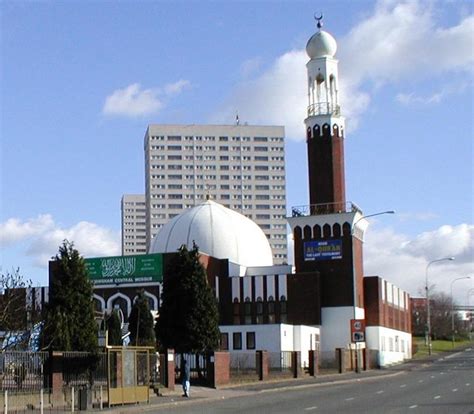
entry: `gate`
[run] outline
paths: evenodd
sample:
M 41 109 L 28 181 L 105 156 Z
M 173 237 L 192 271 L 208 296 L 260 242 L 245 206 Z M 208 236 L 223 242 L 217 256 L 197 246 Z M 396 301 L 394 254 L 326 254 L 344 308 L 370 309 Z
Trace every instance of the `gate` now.
M 107 347 L 108 389 L 108 397 L 109 405 L 144 402 L 149 402 L 150 370 L 150 356 L 153 351 L 153 347 Z
M 185 359 L 190 368 L 191 382 L 192 385 L 197 385 L 208 386 L 210 383 L 209 373 L 208 370 L 209 364 L 210 354 L 188 354 L 185 353 L 181 354 L 175 354 L 175 382 L 178 384 L 182 384 L 182 375 L 181 371 L 182 361 Z

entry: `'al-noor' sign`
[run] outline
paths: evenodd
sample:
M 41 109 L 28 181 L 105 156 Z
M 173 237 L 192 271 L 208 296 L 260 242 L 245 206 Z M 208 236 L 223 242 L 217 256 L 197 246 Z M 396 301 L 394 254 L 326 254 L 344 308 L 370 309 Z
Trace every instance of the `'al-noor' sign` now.
M 162 282 L 163 276 L 163 258 L 161 254 L 152 254 L 148 255 L 122 256 L 85 259 L 85 264 L 92 282 L 96 285 L 121 284 L 130 283 Z
M 304 243 L 304 260 L 306 261 L 329 260 L 342 259 L 342 241 L 339 239 L 336 240 L 318 241 L 310 241 Z

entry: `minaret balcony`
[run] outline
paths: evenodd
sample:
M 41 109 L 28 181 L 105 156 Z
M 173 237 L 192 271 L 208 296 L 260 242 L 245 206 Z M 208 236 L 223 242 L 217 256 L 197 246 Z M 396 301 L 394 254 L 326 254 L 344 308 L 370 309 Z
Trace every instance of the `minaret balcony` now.
M 340 105 L 335 104 L 330 102 L 318 102 L 320 103 L 316 103 L 309 105 L 307 110 L 308 112 L 308 116 L 328 115 L 339 116 L 340 116 Z
M 309 216 L 330 214 L 347 213 L 358 213 L 362 214 L 362 210 L 354 203 L 350 202 L 336 202 L 334 203 L 325 203 L 309 205 L 292 207 L 292 217 Z

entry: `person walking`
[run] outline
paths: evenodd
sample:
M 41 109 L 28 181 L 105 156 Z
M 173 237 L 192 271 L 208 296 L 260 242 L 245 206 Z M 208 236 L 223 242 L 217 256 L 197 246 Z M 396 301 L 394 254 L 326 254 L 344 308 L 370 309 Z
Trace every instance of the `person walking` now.
M 182 371 L 182 385 L 184 393 L 183 396 L 189 398 L 190 396 L 190 369 L 189 364 L 186 359 L 183 360 Z

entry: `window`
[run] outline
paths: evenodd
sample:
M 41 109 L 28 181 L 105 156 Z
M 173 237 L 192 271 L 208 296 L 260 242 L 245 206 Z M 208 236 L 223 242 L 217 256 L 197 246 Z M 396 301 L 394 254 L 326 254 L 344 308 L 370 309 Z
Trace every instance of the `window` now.
M 220 344 L 220 349 L 223 350 L 229 350 L 228 337 L 228 333 L 221 333 Z
M 179 145 L 168 145 L 167 148 L 169 150 L 175 150 L 179 151 L 183 148 Z
M 286 323 L 287 321 L 287 305 L 286 298 L 283 294 L 280 298 L 280 323 Z
M 244 324 L 250 324 L 252 323 L 251 306 L 250 298 L 246 296 L 245 301 L 244 308 L 245 320 Z
M 240 324 L 240 307 L 239 302 L 237 298 L 234 298 L 233 303 L 233 323 L 236 324 Z
M 233 335 L 233 349 L 236 350 L 241 350 L 242 348 L 242 334 L 239 332 L 234 332 Z
M 257 298 L 256 307 L 256 323 L 258 324 L 262 324 L 263 322 L 263 302 L 261 297 L 259 297 Z
M 255 339 L 255 332 L 247 332 L 246 335 L 246 345 L 248 350 L 253 350 L 256 348 Z
M 275 304 L 273 296 L 269 296 L 268 301 L 268 323 L 273 324 L 271 323 L 275 323 Z

